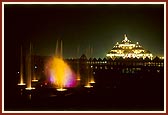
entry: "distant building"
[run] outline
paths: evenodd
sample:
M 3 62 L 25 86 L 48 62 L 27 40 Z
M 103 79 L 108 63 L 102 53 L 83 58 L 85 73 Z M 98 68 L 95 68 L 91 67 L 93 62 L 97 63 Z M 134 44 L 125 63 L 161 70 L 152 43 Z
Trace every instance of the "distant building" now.
M 119 43 L 117 42 L 114 46 L 106 55 L 108 58 L 112 58 L 113 59 L 121 57 L 124 58 L 141 58 L 145 59 L 147 57 L 150 59 L 154 58 L 153 57 L 152 53 L 148 50 L 146 50 L 140 45 L 139 45 L 138 41 L 136 44 L 132 43 L 131 42 L 127 37 L 125 33 L 124 37 L 124 41 L 123 39 L 121 43 Z

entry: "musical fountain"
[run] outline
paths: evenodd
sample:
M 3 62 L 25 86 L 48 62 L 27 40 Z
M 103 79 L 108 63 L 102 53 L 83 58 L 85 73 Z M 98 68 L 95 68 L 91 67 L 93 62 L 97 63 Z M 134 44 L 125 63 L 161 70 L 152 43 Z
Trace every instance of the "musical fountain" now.
M 49 82 L 53 84 L 57 91 L 64 91 L 68 90 L 65 88 L 75 87 L 76 85 L 76 75 L 71 69 L 65 61 L 63 60 L 62 55 L 63 50 L 62 49 L 62 39 L 60 42 L 61 44 L 59 45 L 59 40 L 57 40 L 56 47 L 56 52 L 54 57 L 53 57 L 49 60 L 48 61 L 46 65 L 46 69 L 45 71 L 47 78 L 48 76 Z

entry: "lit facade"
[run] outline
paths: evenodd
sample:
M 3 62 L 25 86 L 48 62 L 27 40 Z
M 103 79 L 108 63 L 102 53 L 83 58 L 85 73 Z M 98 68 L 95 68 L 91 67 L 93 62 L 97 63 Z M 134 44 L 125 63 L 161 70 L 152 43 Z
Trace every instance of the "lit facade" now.
M 121 43 L 119 43 L 117 42 L 114 46 L 106 55 L 106 56 L 114 59 L 117 58 L 121 57 L 126 58 L 141 58 L 145 59 L 147 57 L 150 59 L 154 58 L 153 57 L 152 53 L 148 50 L 146 50 L 140 45 L 139 45 L 138 41 L 136 44 L 132 43 L 131 42 L 127 37 L 125 33 L 124 37 L 124 41 L 123 39 Z

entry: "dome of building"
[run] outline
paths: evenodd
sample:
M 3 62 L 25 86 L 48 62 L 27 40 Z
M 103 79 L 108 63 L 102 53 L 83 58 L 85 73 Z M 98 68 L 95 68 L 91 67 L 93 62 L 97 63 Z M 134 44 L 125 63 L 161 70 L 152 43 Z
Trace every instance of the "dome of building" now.
M 141 58 L 145 59 L 147 57 L 150 59 L 152 59 L 153 55 L 152 54 L 149 50 L 145 50 L 141 45 L 139 45 L 138 41 L 137 43 L 133 43 L 128 39 L 126 33 L 124 36 L 124 40 L 120 41 L 122 42 L 120 43 L 117 42 L 114 46 L 106 55 L 108 58 L 121 58 L 119 57 L 126 58 Z

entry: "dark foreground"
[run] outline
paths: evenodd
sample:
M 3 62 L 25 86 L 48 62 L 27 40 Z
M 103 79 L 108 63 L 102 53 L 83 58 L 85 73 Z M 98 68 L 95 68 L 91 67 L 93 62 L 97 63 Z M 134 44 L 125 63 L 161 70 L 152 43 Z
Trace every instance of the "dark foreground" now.
M 5 111 L 163 111 L 164 105 L 164 81 L 163 83 L 164 78 L 163 72 L 159 73 L 142 73 L 137 75 L 135 74 L 126 74 L 114 76 L 105 76 L 109 73 L 97 73 L 95 80 L 96 82 L 93 88 L 86 88 L 81 85 L 75 88 L 69 89 L 64 92 L 59 92 L 55 89 L 48 86 L 40 87 L 40 83 L 36 85 L 36 89 L 30 92 L 23 90 L 21 95 L 20 89 L 18 86 L 14 87 L 10 90 L 5 90 Z M 31 93 L 31 99 L 29 98 Z

